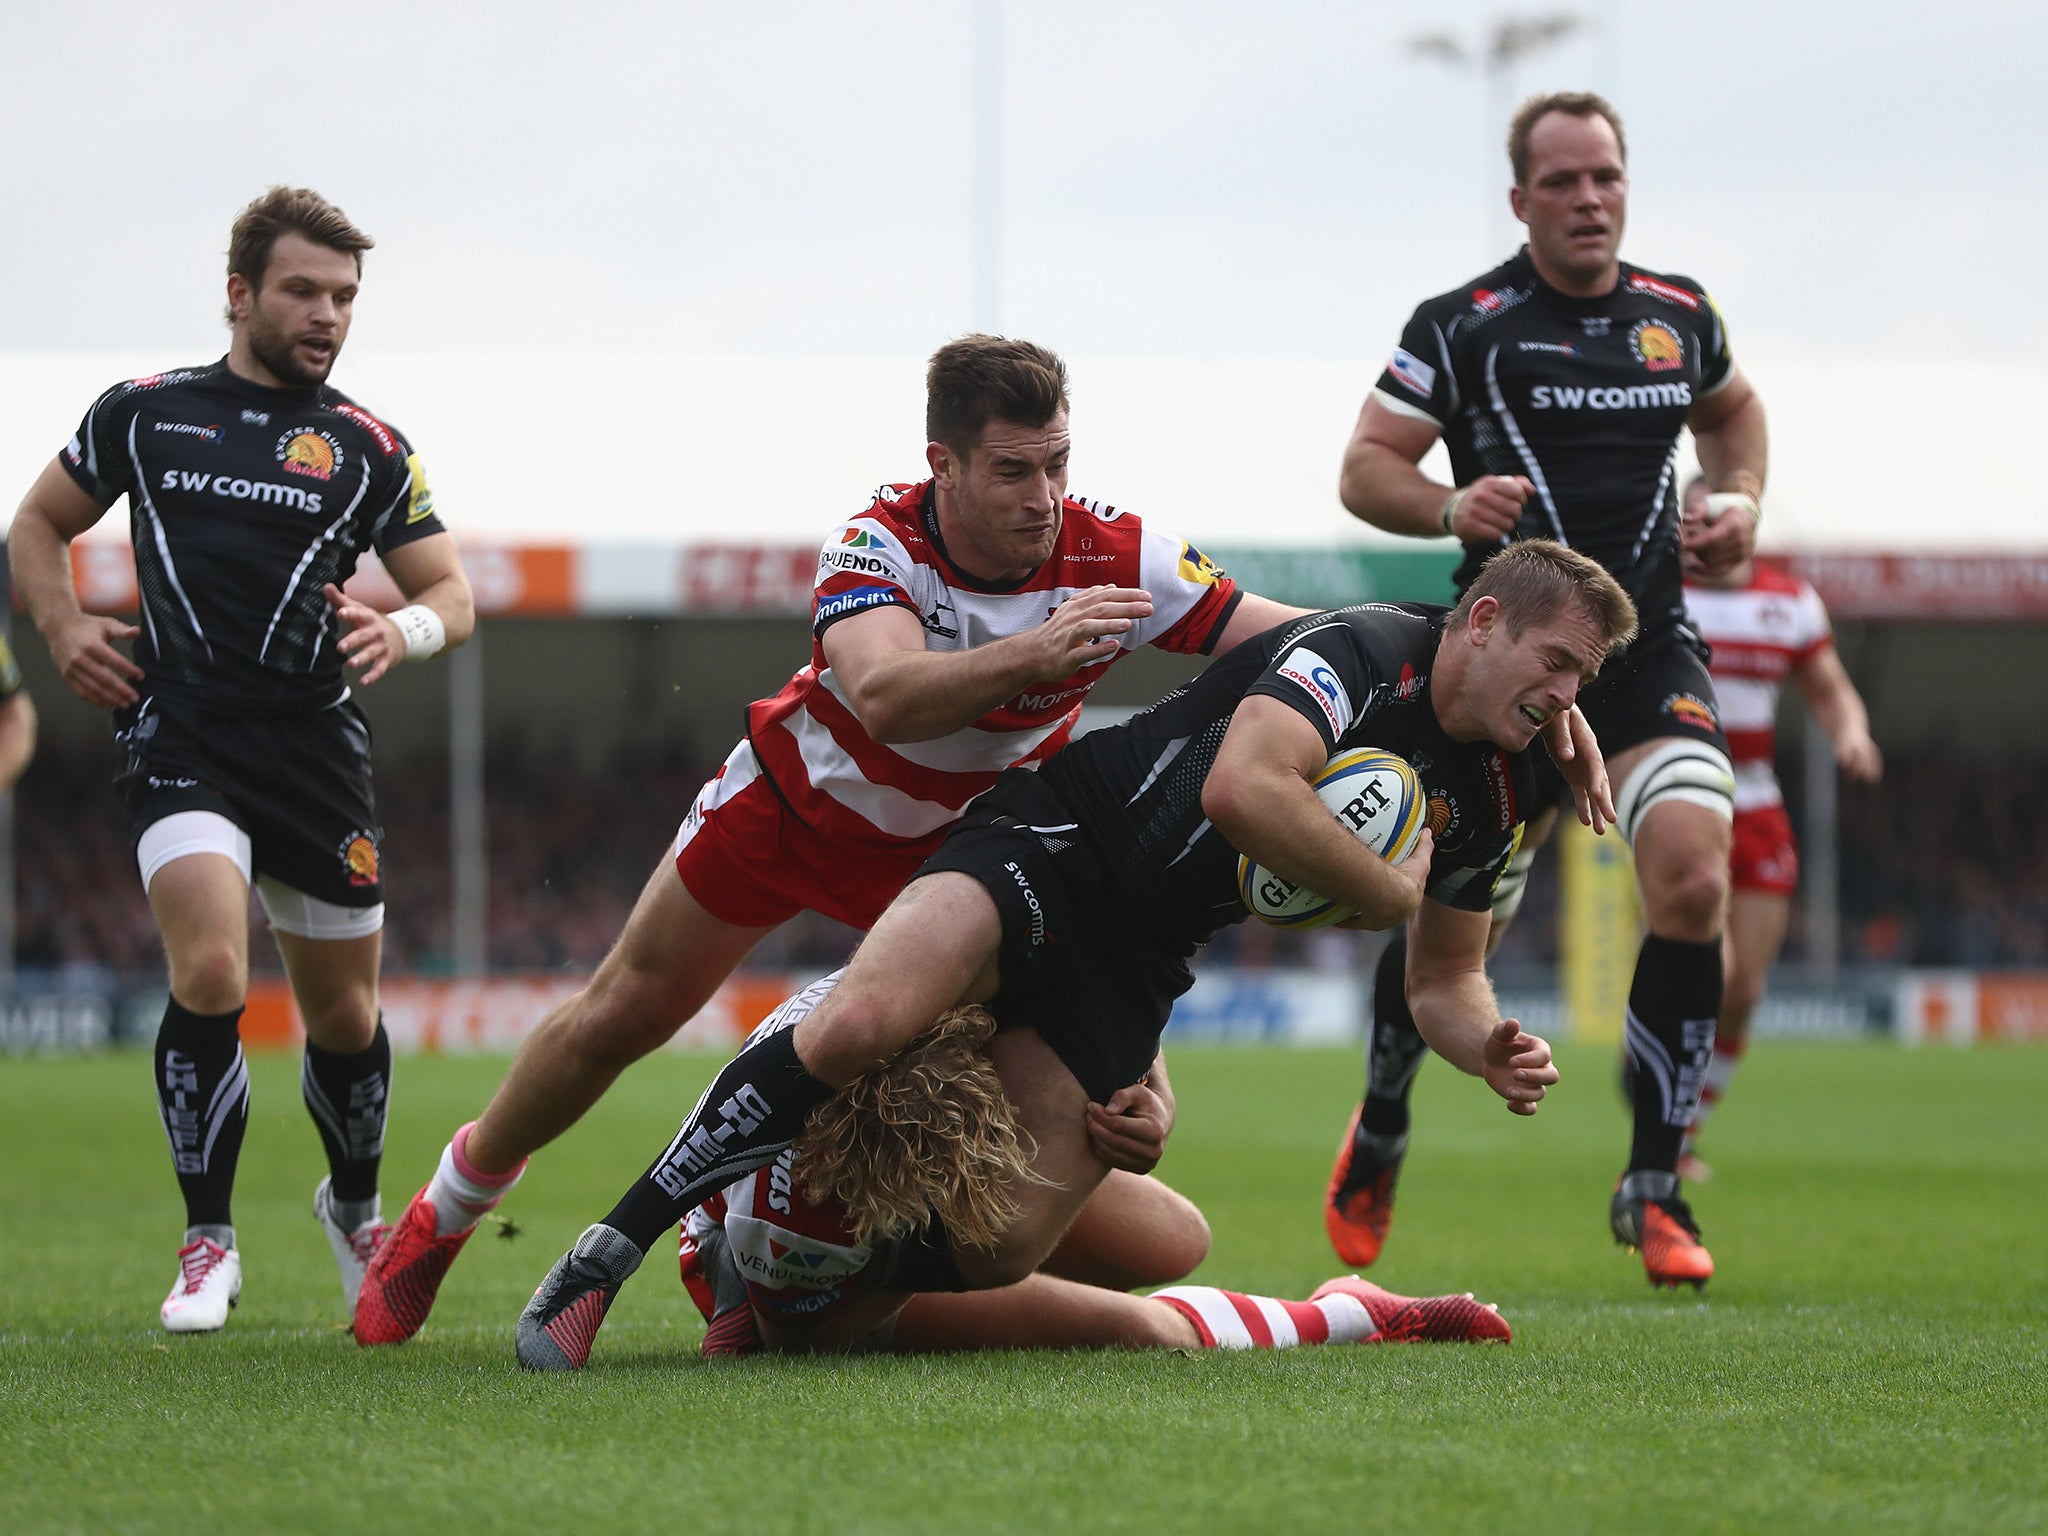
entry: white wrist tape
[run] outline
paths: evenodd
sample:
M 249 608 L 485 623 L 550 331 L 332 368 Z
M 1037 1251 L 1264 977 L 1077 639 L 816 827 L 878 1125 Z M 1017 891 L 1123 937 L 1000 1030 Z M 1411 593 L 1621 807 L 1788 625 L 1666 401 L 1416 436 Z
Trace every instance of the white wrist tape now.
M 424 660 L 439 652 L 446 645 L 445 623 L 432 608 L 422 604 L 413 604 L 387 615 L 397 627 L 406 644 L 405 660 Z
M 1753 526 L 1761 522 L 1761 505 L 1753 496 L 1740 492 L 1716 492 L 1708 495 L 1706 502 L 1709 517 L 1716 518 L 1731 508 L 1740 507 L 1748 513 Z

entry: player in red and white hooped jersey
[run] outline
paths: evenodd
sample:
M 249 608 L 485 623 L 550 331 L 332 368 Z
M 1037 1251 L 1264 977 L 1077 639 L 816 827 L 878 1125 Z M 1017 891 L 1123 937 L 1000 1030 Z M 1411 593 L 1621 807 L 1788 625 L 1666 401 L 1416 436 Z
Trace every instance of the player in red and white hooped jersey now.
M 1688 572 L 1684 593 L 1692 623 L 1712 648 L 1710 671 L 1733 761 L 1735 782 L 1730 911 L 1724 934 L 1724 992 L 1711 1060 L 1682 1155 L 1681 1176 L 1698 1180 L 1710 1172 L 1693 1152 L 1692 1142 L 1727 1086 L 1746 1048 L 1749 1023 L 1784 941 L 1799 870 L 1798 851 L 1775 770 L 1775 725 L 1781 687 L 1791 679 L 1829 737 L 1842 772 L 1861 783 L 1880 778 L 1883 758 L 1869 733 L 1867 709 L 1836 652 L 1826 608 L 1810 584 L 1774 568 L 1747 559 L 1721 576 Z M 1696 478 L 1684 493 L 1688 516 L 1704 515 L 1705 482 Z
M 794 1146 L 693 1209 L 684 1222 L 679 1257 L 683 1282 L 707 1320 L 704 1355 L 885 1349 L 906 1352 L 998 1348 L 1282 1348 L 1323 1343 L 1509 1340 L 1511 1331 L 1495 1310 L 1464 1295 L 1411 1300 L 1344 1276 L 1299 1302 L 1183 1283 L 1137 1297 L 1130 1288 L 1179 1281 L 1207 1255 L 1208 1226 L 1195 1206 L 1148 1173 L 1163 1152 L 1171 1117 L 1148 1094 L 1169 1091 L 1161 1061 L 1147 1080 L 1148 1097 L 1094 1145 L 1112 1169 L 1039 1272 L 1014 1285 L 982 1292 L 909 1294 L 890 1289 L 891 1239 L 862 1235 L 863 1218 L 838 1198 L 808 1187 L 806 1159 L 817 1158 L 840 1189 L 850 1173 L 857 1200 L 872 1180 L 886 1184 L 895 1209 L 927 1210 L 963 1230 L 997 1222 L 1001 1214 L 978 1203 L 995 1169 L 1028 1155 L 1005 1137 L 1015 1123 L 991 1041 L 995 1020 L 977 1009 L 952 1012 L 898 1058 L 848 1088 L 811 1120 L 818 1146 Z M 805 987 L 770 1015 L 753 1039 L 792 1028 L 832 990 L 837 973 Z M 914 1081 L 920 1109 L 899 1121 L 890 1112 Z M 951 1169 L 972 1167 L 974 1177 L 951 1178 Z
M 1034 763 L 1057 749 L 1088 691 L 1112 662 L 1139 645 L 1214 654 L 1304 612 L 1245 593 L 1190 546 L 1113 509 L 1066 496 L 1069 440 L 1065 365 L 1050 351 L 1026 342 L 971 335 L 939 349 L 927 371 L 927 482 L 892 485 L 863 514 L 834 530 L 820 557 L 810 662 L 779 695 L 751 707 L 747 735 L 688 811 L 671 854 L 653 873 L 623 933 L 589 985 L 539 1023 L 481 1117 L 460 1128 L 365 1278 L 354 1329 L 359 1344 L 400 1343 L 423 1325 L 446 1270 L 479 1221 L 514 1185 L 530 1155 L 578 1121 L 624 1068 L 670 1040 L 768 931 L 804 909 L 869 927 L 973 797 L 1011 765 Z
M 750 707 L 748 734 L 694 808 L 677 841 L 684 881 L 696 887 L 690 845 L 709 816 L 769 780 L 797 819 L 816 834 L 811 858 L 798 849 L 806 905 L 866 928 L 965 806 L 1008 767 L 1042 761 L 1064 743 L 1091 688 L 1121 656 L 1145 644 L 1183 653 L 1209 651 L 1240 602 L 1234 582 L 1191 546 L 1107 504 L 1065 496 L 1050 556 L 1018 579 L 990 582 L 962 566 L 948 547 L 938 514 L 939 480 L 883 487 L 865 513 L 835 528 L 821 553 L 814 599 L 812 658 L 779 694 Z M 858 685 L 835 668 L 825 642 L 836 625 L 883 608 L 899 609 L 898 629 L 915 620 L 929 655 L 963 654 L 1032 631 L 1082 595 L 1104 587 L 1149 593 L 1151 612 L 1131 617 L 1128 630 L 1106 639 L 1068 676 L 1012 693 L 963 728 L 927 738 L 920 732 L 891 739 L 871 732 L 857 707 Z M 699 900 L 727 903 L 741 920 L 780 921 L 788 900 L 742 905 L 715 891 L 699 891 Z

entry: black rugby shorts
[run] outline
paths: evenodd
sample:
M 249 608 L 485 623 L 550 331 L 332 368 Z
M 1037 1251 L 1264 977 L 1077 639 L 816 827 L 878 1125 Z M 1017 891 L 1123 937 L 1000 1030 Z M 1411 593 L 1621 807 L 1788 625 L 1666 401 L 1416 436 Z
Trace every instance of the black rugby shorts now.
M 1621 657 L 1609 663 L 1591 685 L 1581 690 L 1577 702 L 1597 737 L 1603 756 L 1610 762 L 1620 753 L 1653 740 L 1676 737 L 1705 742 L 1727 755 L 1729 746 L 1720 724 L 1717 698 L 1706 666 L 1706 645 L 1688 631 L 1668 629 L 1631 645 Z M 1537 792 L 1529 816 L 1550 807 L 1571 805 L 1571 794 L 1547 751 L 1539 745 L 1529 754 L 1537 776 Z
M 381 831 L 376 815 L 371 774 L 369 725 L 351 700 L 315 712 L 252 716 L 191 712 L 147 699 L 114 717 L 125 763 L 114 779 L 129 816 L 132 846 L 153 823 L 182 811 L 210 811 L 227 818 L 250 836 L 254 870 L 314 898 L 353 909 L 382 902 Z
M 1183 958 L 1144 938 L 1101 878 L 1100 866 L 1067 808 L 1036 773 L 1012 769 L 973 804 L 918 875 L 954 870 L 972 876 L 991 894 L 1001 916 L 1000 986 L 987 1005 L 1001 1027 L 1029 1027 L 1038 1031 L 1096 1103 L 1148 1073 L 1174 1002 L 1194 981 Z

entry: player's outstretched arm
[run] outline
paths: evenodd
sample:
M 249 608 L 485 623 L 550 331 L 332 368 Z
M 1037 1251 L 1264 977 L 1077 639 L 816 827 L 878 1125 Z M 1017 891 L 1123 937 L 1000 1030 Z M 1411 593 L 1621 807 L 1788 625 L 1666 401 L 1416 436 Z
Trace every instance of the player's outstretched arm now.
M 1399 414 L 1375 395 L 1367 398 L 1345 453 L 1339 488 L 1341 502 L 1358 518 L 1388 532 L 1429 539 L 1451 533 L 1465 541 L 1482 542 L 1504 537 L 1514 529 L 1533 484 L 1522 476 L 1483 476 L 1461 489 L 1441 484 L 1424 475 L 1418 465 L 1442 432 L 1433 420 Z
M 407 606 L 388 616 L 352 598 L 330 583 L 324 591 L 344 632 L 337 645 L 359 686 L 369 686 L 404 659 L 424 659 L 465 642 L 473 634 L 475 622 L 473 596 L 451 535 L 440 532 L 389 550 L 383 557 L 386 568 L 408 601 Z
M 1302 714 L 1275 698 L 1254 694 L 1238 705 L 1203 787 L 1202 810 L 1234 849 L 1282 877 L 1358 911 L 1349 926 L 1385 930 L 1406 921 L 1419 905 L 1428 870 L 1432 839 L 1425 830 L 1414 854 L 1400 865 L 1391 865 L 1338 824 L 1310 786 L 1329 756 L 1322 737 Z
M 82 612 L 73 582 L 69 554 L 70 542 L 93 526 L 105 512 L 53 458 L 31 488 L 18 509 L 9 538 L 9 554 L 14 581 L 65 682 L 86 702 L 106 709 L 134 704 L 138 697 L 132 685 L 143 677 L 142 669 L 112 643 L 139 635 L 139 628 L 110 617 Z
M 1847 673 L 1832 642 L 1825 643 L 1794 666 L 1793 677 L 1805 701 L 1828 736 L 1841 771 L 1854 782 L 1875 783 L 1881 779 L 1883 768 L 1882 754 L 1870 734 L 1867 707 Z
M 1063 681 L 1084 666 L 1115 656 L 1120 638 L 1153 609 L 1145 591 L 1104 586 L 1077 593 L 1031 631 L 962 651 L 927 651 L 923 627 L 915 612 L 898 605 L 880 607 L 833 622 L 821 641 L 827 660 L 870 738 L 882 743 L 909 743 L 938 739 L 965 728 L 1033 684 Z
M 1686 555 L 1710 575 L 1731 569 L 1754 552 L 1768 461 L 1768 429 L 1763 403 L 1739 368 L 1733 368 L 1722 387 L 1695 404 L 1689 416 L 1702 471 L 1712 492 L 1708 517 L 1681 526 L 1681 543 Z
M 1483 1078 L 1515 1114 L 1530 1115 L 1558 1077 L 1547 1042 L 1523 1032 L 1516 1021 L 1503 1020 L 1483 963 L 1491 918 L 1487 912 L 1467 912 L 1426 900 L 1410 930 L 1407 981 L 1408 1000 L 1419 1030 L 1434 1051 L 1465 1073 Z

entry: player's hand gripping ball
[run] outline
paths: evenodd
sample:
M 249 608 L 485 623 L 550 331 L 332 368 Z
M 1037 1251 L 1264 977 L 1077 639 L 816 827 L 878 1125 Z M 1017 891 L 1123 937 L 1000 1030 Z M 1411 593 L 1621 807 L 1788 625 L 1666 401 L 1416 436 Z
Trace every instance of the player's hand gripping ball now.
M 1333 756 L 1311 786 L 1330 813 L 1362 842 L 1391 862 L 1398 863 L 1414 851 L 1426 821 L 1426 798 L 1414 769 L 1401 757 L 1379 748 L 1358 748 Z M 1294 929 L 1319 928 L 1355 917 L 1357 909 L 1328 900 L 1239 855 L 1238 884 L 1241 899 L 1253 915 L 1273 926 Z

